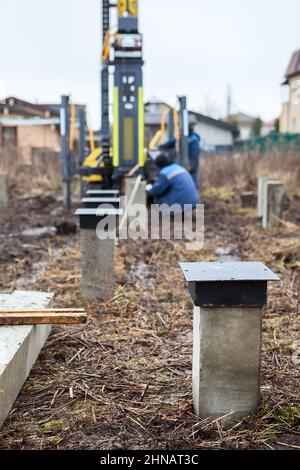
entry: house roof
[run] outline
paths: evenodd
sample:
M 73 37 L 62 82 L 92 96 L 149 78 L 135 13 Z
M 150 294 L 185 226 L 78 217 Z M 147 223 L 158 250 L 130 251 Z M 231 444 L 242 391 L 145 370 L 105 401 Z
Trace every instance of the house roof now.
M 194 124 L 201 122 L 230 132 L 234 131 L 233 125 L 227 122 L 210 117 L 194 111 L 189 111 L 190 120 Z M 146 112 L 145 113 L 145 124 L 151 126 L 161 126 L 162 112 L 155 112 L 147 111 L 147 106 L 152 105 L 150 104 L 160 105 L 170 109 L 171 111 L 172 107 L 165 102 L 159 101 L 152 101 L 152 100 L 145 103 Z
M 38 117 L 42 118 L 45 117 L 45 112 L 41 113 L 37 112 L 32 109 L 24 108 L 21 106 L 10 105 L 5 103 L 0 103 L 0 115 L 2 114 L 11 115 L 15 115 L 23 117 Z
M 300 49 L 296 51 L 293 54 L 287 69 L 285 77 L 286 79 L 284 83 L 282 84 L 288 84 L 290 78 L 291 78 L 296 75 L 300 74 Z
M 5 103 L 9 110 L 12 108 L 23 110 L 26 112 L 30 113 L 31 115 L 35 115 L 43 117 L 48 113 L 51 113 L 50 109 L 45 107 L 42 105 L 35 103 L 31 103 L 16 97 L 11 96 L 5 99 Z
M 234 132 L 234 126 L 231 124 L 222 120 L 216 119 L 202 114 L 194 111 L 189 111 L 189 115 L 194 117 L 196 118 L 196 122 L 200 122 L 225 130 L 225 131 Z
M 252 125 L 256 118 L 252 116 L 245 113 L 239 112 L 238 113 L 228 116 L 227 121 L 233 123 L 237 123 L 237 125 L 250 126 Z
M 42 104 L 38 105 L 48 110 L 53 114 L 61 115 L 60 114 L 60 112 L 61 104 L 46 104 L 42 103 Z M 76 112 L 79 113 L 77 112 L 81 109 L 86 110 L 86 105 L 78 104 L 76 102 Z
M 146 102 L 145 101 L 145 105 L 146 107 L 150 105 L 156 105 L 165 106 L 167 108 L 172 109 L 172 106 L 171 106 L 167 103 L 158 99 L 154 98 L 156 99 L 152 99 Z
M 60 117 L 60 104 L 47 104 L 31 103 L 21 99 L 11 96 L 0 102 L 0 113 L 3 113 L 5 109 L 8 111 L 8 114 L 14 114 L 22 116 L 35 116 L 45 118 L 56 117 Z M 85 109 L 85 106 L 76 104 L 77 116 L 79 109 Z

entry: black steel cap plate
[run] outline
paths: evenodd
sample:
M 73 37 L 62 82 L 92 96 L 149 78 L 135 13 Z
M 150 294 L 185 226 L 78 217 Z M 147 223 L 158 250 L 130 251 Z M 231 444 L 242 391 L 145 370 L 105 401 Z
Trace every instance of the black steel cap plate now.
M 123 210 L 121 209 L 116 209 L 110 208 L 104 209 L 106 208 L 100 209 L 90 208 L 80 208 L 76 210 L 75 215 L 80 216 L 94 216 L 98 217 L 111 216 L 122 216 L 123 214 Z
M 90 208 L 99 208 L 97 209 L 104 208 L 116 208 L 116 209 L 120 207 L 120 198 L 106 198 L 108 199 L 95 197 L 91 197 L 89 198 L 85 198 L 80 201 L 83 205 L 83 207 Z
M 95 230 L 99 222 L 103 219 L 108 217 L 112 217 L 112 224 L 116 223 L 117 226 L 120 217 L 124 214 L 122 209 L 110 209 L 88 208 L 79 208 L 75 213 L 75 215 L 79 216 L 80 226 L 81 229 Z
M 120 198 L 111 197 L 107 198 L 97 197 L 86 197 L 81 200 L 82 203 L 98 203 L 99 205 L 102 204 L 119 204 L 120 202 Z
M 279 277 L 272 272 L 267 266 L 260 262 L 195 262 L 191 263 L 179 263 L 187 282 L 195 282 L 199 283 L 203 282 L 248 281 L 280 281 Z
M 95 196 L 94 195 L 101 197 L 102 196 L 110 195 L 114 195 L 116 196 L 120 194 L 120 191 L 118 190 L 88 190 L 87 193 L 87 195 L 91 196 L 91 195 Z
M 258 262 L 218 262 L 216 263 L 200 262 L 198 263 L 179 263 L 188 284 L 188 288 L 195 305 L 204 307 L 228 307 L 243 306 L 256 307 L 265 305 L 267 302 L 267 281 L 278 281 L 279 279 L 273 272 L 262 263 Z

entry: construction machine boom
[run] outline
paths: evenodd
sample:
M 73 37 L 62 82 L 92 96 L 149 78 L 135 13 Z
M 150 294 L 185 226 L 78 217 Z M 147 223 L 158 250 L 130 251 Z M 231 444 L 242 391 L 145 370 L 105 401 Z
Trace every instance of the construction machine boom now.
M 139 32 L 138 27 L 138 4 L 137 0 L 118 0 L 118 30 L 114 39 L 114 86 L 113 101 L 114 105 L 113 122 L 113 164 L 114 170 L 120 174 L 126 173 L 138 164 L 142 168 L 144 165 L 144 114 L 143 91 L 143 80 L 142 69 L 143 65 L 142 48 L 142 36 Z
M 142 37 L 138 29 L 138 0 L 118 0 L 116 5 L 112 5 L 109 0 L 102 0 L 102 36 L 103 44 L 101 74 L 101 148 L 87 157 L 81 174 L 90 182 L 100 182 L 105 187 L 111 187 L 125 174 L 137 166 L 144 168 L 144 114 L 142 69 L 143 65 L 142 50 Z M 115 6 L 117 7 L 118 17 L 118 23 L 116 31 L 112 31 L 110 13 Z M 113 99 L 113 114 L 110 113 L 110 99 Z M 109 75 L 113 69 L 113 87 L 111 88 L 111 80 Z M 111 136 L 110 117 L 113 121 L 113 131 Z M 98 156 L 93 158 L 92 154 Z

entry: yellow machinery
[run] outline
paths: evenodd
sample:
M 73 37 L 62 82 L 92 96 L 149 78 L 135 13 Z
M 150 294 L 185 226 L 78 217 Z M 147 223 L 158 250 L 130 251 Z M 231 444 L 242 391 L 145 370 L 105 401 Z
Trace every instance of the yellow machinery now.
M 84 161 L 83 168 L 80 172 L 86 182 L 93 183 L 99 183 L 107 188 L 117 185 L 122 177 L 138 167 L 144 173 L 147 152 L 144 147 L 144 111 L 143 88 L 143 58 L 142 54 L 143 46 L 142 36 L 138 29 L 138 0 L 118 0 L 117 4 L 118 18 L 118 26 L 115 32 L 111 31 L 110 10 L 114 7 L 109 0 L 102 0 L 103 14 L 103 41 L 101 83 L 101 101 L 102 121 L 101 134 L 102 140 L 100 148 L 95 148 L 92 132 L 90 136 L 90 145 L 91 153 Z M 150 145 L 150 149 L 154 149 L 160 143 L 164 143 L 171 134 L 176 137 L 178 161 L 186 167 L 188 160 L 188 115 L 185 97 L 179 97 L 180 107 L 179 111 L 166 109 L 163 114 L 161 128 L 154 138 Z M 110 90 L 110 74 L 111 66 L 113 66 L 113 76 L 114 80 L 113 89 Z M 113 113 L 110 113 L 109 101 L 113 98 Z M 113 117 L 112 136 L 111 140 L 111 126 L 110 117 Z M 167 133 L 167 118 L 169 123 Z

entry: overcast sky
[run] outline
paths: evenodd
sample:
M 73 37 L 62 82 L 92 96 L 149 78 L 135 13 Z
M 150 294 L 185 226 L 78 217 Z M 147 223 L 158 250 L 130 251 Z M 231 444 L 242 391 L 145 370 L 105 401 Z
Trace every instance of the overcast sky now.
M 204 112 L 211 112 L 220 117 L 225 115 L 226 105 L 226 89 L 231 86 L 233 98 L 233 110 L 258 115 L 268 121 L 280 113 L 281 99 L 280 85 L 292 52 L 300 47 L 299 25 L 300 11 L 300 0 L 140 0 L 140 28 L 144 35 L 145 49 L 145 98 L 158 97 L 173 104 L 177 94 L 188 94 L 190 108 Z M 91 122 L 96 126 L 99 121 L 100 0 L 0 0 L 1 21 L 0 30 L 0 98 L 10 95 L 41 102 L 58 102 L 61 94 L 70 92 L 75 101 L 88 104 Z

